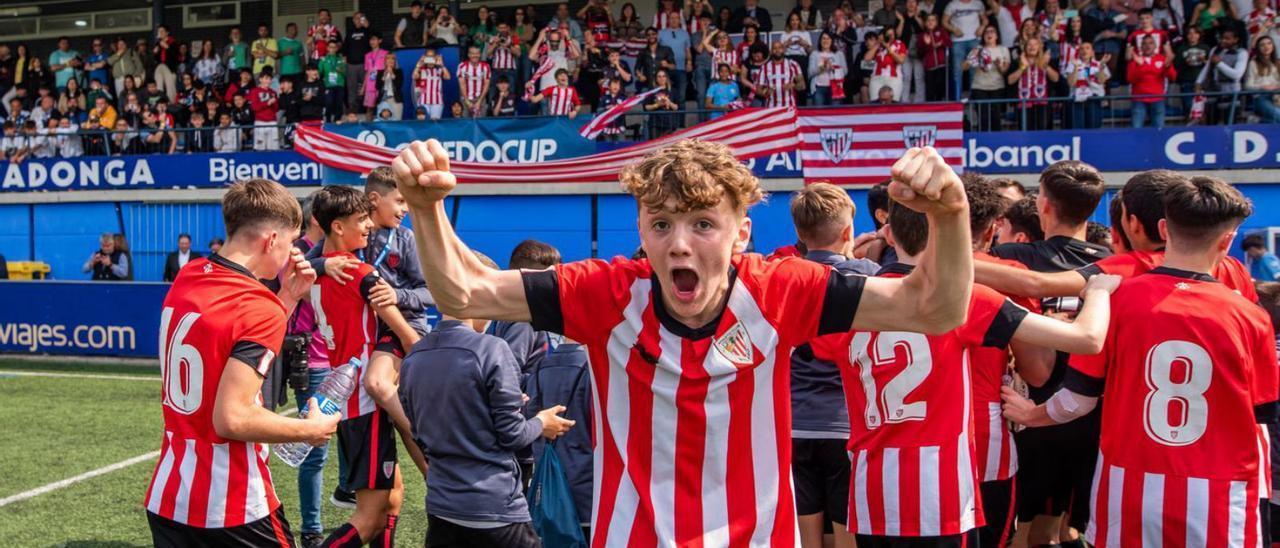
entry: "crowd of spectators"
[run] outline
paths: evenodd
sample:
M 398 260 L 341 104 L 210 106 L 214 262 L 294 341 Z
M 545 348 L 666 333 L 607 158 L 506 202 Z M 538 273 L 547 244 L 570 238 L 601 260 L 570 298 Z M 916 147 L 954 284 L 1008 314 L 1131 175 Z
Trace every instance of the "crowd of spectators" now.
M 568 4 L 514 7 L 500 12 L 480 5 L 463 24 L 447 7 L 415 2 L 394 28 L 379 32 L 357 11 L 341 30 L 324 9 L 304 32 L 292 23 L 276 38 L 267 24 L 258 25 L 250 42 L 238 27 L 229 28 L 226 41 L 184 41 L 160 25 L 150 40 L 92 38 L 87 52 L 77 51 L 65 37 L 46 56 L 21 45 L 0 44 L 0 104 L 5 108 L 0 153 L 7 160 L 111 154 L 273 150 L 289 144 L 288 125 L 306 121 L 400 120 L 540 114 L 572 117 L 600 110 L 652 89 L 643 103 L 650 137 L 744 106 L 791 106 L 969 100 L 974 111 L 967 122 L 973 130 L 1092 128 L 1104 123 L 1103 103 L 1118 94 L 1133 97 L 1107 103 L 1109 117 L 1124 109 L 1134 127 L 1162 127 L 1171 108 L 1191 122 L 1279 121 L 1276 10 L 1261 0 L 1115 0 L 929 0 L 878 0 L 871 10 L 856 10 L 848 0 L 825 12 L 809 0 L 800 0 L 775 28 L 774 16 L 754 0 L 716 9 L 706 0 L 658 0 L 655 15 L 642 21 L 632 3 L 592 0 L 572 14 Z M 412 66 L 401 66 L 392 48 L 426 48 Z M 458 86 L 458 101 L 446 104 L 445 85 Z M 442 48 L 458 48 L 458 63 L 446 63 Z M 604 134 L 615 139 L 624 130 L 621 120 Z

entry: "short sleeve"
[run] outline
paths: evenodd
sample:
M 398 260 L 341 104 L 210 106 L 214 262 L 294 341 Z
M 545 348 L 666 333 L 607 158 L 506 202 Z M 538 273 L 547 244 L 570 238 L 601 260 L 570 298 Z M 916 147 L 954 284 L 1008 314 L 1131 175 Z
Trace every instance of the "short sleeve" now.
M 1091 397 L 1097 397 L 1102 394 L 1105 384 L 1105 379 L 1115 343 L 1112 338 L 1115 326 L 1114 317 L 1101 353 L 1090 355 L 1071 354 L 1068 368 L 1063 378 L 1063 387 L 1079 395 Z
M 522 271 L 522 280 L 534 330 L 554 332 L 585 343 L 596 340 L 602 329 L 610 329 L 615 322 L 608 319 L 617 314 L 620 298 L 627 293 L 634 278 L 619 266 L 631 262 L 619 259 L 611 263 L 600 260 L 589 260 L 562 264 L 545 271 Z
M 959 332 L 966 346 L 973 347 L 981 346 L 986 347 L 1003 348 L 1007 347 L 1016 331 L 1029 312 L 997 292 L 985 286 L 975 285 L 970 301 L 966 322 L 960 327 Z
M 265 377 L 280 350 L 286 331 L 286 319 L 282 308 L 272 305 L 261 304 L 248 306 L 241 309 L 230 356 L 251 366 L 261 375 Z
M 364 273 L 361 277 L 358 288 L 362 299 L 368 301 L 372 291 L 377 285 L 380 278 L 376 272 L 370 266 L 368 269 L 364 263 L 356 274 Z
M 815 358 L 832 363 L 841 364 L 847 362 L 849 338 L 847 334 L 844 335 L 835 334 L 816 337 L 807 343 L 810 347 Z
M 1258 314 L 1259 320 L 1254 322 L 1257 326 L 1254 344 L 1255 348 L 1252 353 L 1255 358 L 1251 391 L 1252 402 L 1255 407 L 1276 403 L 1280 381 L 1280 372 L 1277 365 L 1277 346 L 1274 328 L 1263 314 Z

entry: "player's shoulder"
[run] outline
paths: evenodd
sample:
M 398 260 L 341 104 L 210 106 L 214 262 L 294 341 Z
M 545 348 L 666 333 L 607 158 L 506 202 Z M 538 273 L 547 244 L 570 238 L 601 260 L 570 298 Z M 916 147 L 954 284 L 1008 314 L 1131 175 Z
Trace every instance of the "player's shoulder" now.
M 1029 270 L 1027 266 L 1021 262 L 1016 260 L 999 257 L 987 252 L 974 252 L 974 260 L 982 262 L 1006 266 L 1022 270 Z
M 735 269 L 739 278 L 748 284 L 763 285 L 815 277 L 826 278 L 832 270 L 831 266 L 795 256 L 769 260 L 757 253 L 744 253 L 735 255 L 731 262 Z

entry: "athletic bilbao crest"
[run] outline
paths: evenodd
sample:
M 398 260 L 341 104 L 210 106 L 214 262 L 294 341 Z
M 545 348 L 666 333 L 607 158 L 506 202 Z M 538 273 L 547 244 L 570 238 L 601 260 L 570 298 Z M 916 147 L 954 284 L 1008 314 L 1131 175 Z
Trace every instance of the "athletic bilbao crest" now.
M 930 147 L 935 146 L 937 131 L 937 127 L 933 125 L 911 125 L 903 127 L 902 131 L 905 148 L 924 147 Z
M 752 344 L 748 332 L 740 322 L 735 324 L 714 341 L 714 346 L 721 355 L 729 361 L 739 366 L 750 366 L 753 362 L 753 351 Z
M 853 130 L 849 128 L 844 128 L 840 129 L 820 129 L 819 136 L 822 147 L 828 158 L 834 164 L 838 164 L 844 159 L 851 149 L 853 140 Z
M 397 253 L 389 253 L 387 257 L 387 266 L 393 269 L 398 268 L 401 261 L 401 256 Z
M 384 477 L 391 478 L 393 475 L 395 466 L 395 462 L 382 462 L 382 470 L 384 474 Z

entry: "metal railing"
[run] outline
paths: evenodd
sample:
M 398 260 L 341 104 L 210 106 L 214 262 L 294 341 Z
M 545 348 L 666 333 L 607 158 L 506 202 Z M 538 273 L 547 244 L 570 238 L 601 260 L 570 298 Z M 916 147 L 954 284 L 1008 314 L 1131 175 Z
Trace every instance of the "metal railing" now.
M 1174 93 L 1160 95 L 1114 95 L 1091 98 L 1086 101 L 1077 101 L 1072 97 L 1051 97 L 1034 101 L 1026 101 L 1017 98 L 973 99 L 966 101 L 966 131 L 981 132 L 1011 130 L 1088 129 L 1126 127 L 1156 127 L 1156 117 L 1165 125 L 1185 125 L 1189 124 L 1214 125 L 1245 123 L 1254 121 L 1275 122 L 1274 113 L 1259 108 L 1259 101 L 1272 101 L 1277 92 L 1259 91 Z M 1203 102 L 1203 114 L 1197 119 L 1192 119 L 1193 106 L 1199 96 Z

